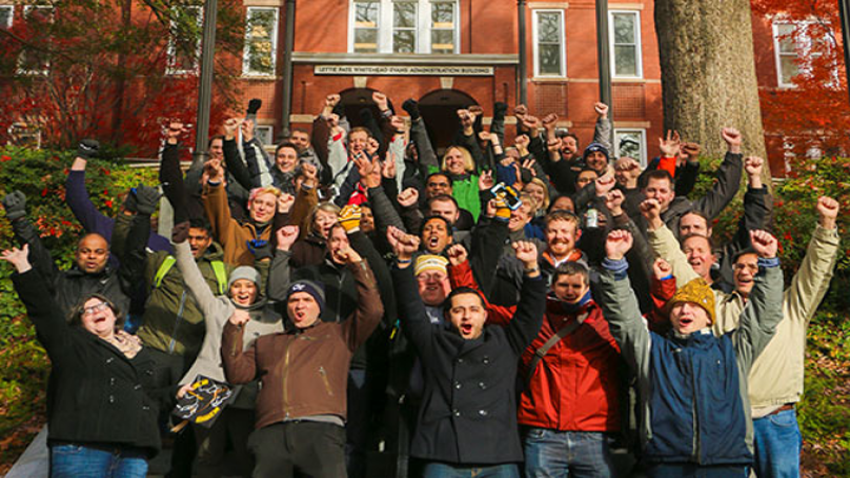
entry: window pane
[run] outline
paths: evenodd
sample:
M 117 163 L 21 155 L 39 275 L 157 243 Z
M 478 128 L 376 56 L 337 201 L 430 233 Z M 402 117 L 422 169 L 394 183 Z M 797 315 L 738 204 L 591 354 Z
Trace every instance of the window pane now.
M 434 2 L 431 6 L 431 10 L 432 28 L 454 28 L 454 3 Z
M 613 14 L 614 32 L 614 40 L 615 44 L 635 44 L 635 16 L 630 14 Z
M 431 35 L 432 43 L 432 53 L 454 53 L 454 30 L 433 30 Z
M 540 42 L 561 43 L 562 37 L 560 30 L 561 28 L 560 14 L 554 13 L 540 13 L 538 16 L 538 41 Z
M 354 5 L 356 6 L 355 15 L 355 27 L 365 27 L 376 28 L 378 25 L 378 14 L 379 4 L 376 2 L 358 2 Z
M 792 79 L 799 73 L 799 68 L 796 62 L 796 55 L 792 55 L 788 56 L 784 55 L 780 57 L 781 76 L 781 80 L 783 84 L 789 84 L 793 83 Z
M 638 72 L 637 70 L 636 47 L 628 45 L 616 45 L 614 49 L 615 61 L 615 75 L 632 76 L 637 76 Z
M 393 51 L 396 53 L 415 53 L 416 45 L 416 35 L 414 30 L 395 30 L 393 37 Z
M 376 30 L 359 29 L 355 31 L 355 44 L 354 46 L 355 52 L 377 52 L 377 43 L 378 31 Z
M 619 157 L 630 157 L 637 160 L 641 165 L 645 165 L 646 163 L 642 153 L 642 136 L 639 132 L 633 131 L 635 132 L 619 132 L 615 133 L 617 145 L 617 149 Z
M 394 27 L 399 28 L 416 28 L 416 4 L 404 2 L 406 3 L 394 3 Z
M 275 10 L 269 9 L 250 9 L 248 23 L 246 27 L 247 45 L 247 71 L 251 73 L 270 75 L 274 74 L 274 38 L 276 18 Z
M 13 16 L 13 6 L 0 6 L 0 28 L 7 28 L 11 27 Z
M 543 44 L 538 47 L 539 56 L 538 61 L 540 75 L 561 75 L 561 52 L 560 45 L 547 44 Z

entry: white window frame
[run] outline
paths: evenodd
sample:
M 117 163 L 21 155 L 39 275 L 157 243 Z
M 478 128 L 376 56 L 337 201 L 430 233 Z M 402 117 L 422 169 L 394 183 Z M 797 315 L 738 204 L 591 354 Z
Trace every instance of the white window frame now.
M 24 56 L 26 53 L 24 50 L 18 58 L 16 72 L 19 75 L 42 76 L 48 76 L 52 65 L 48 57 L 43 70 L 34 70 L 24 69 L 22 65 Z M 24 5 L 22 18 L 26 19 L 29 12 L 34 9 L 41 9 L 48 10 L 49 12 L 50 21 L 53 22 L 54 7 L 49 5 Z
M 4 4 L 6 5 L 0 5 L 0 9 L 7 9 L 9 10 L 9 14 L 8 18 L 7 23 L 6 25 L 0 25 L 0 28 L 7 28 L 5 29 L 11 28 L 14 22 L 14 9 L 15 11 L 14 5 Z
M 628 134 L 637 133 L 640 135 L 640 146 L 641 158 L 639 158 L 641 164 L 641 168 L 646 168 L 649 159 L 648 157 L 646 137 L 646 128 L 614 128 L 613 134 L 614 142 L 614 153 L 615 157 L 619 158 L 621 157 L 620 148 L 620 143 L 618 139 L 618 134 L 630 133 Z
M 243 76 L 258 77 L 275 77 L 276 65 L 279 24 L 279 8 L 275 7 L 248 6 L 246 14 L 245 45 L 243 51 Z M 274 11 L 274 23 L 272 31 L 270 32 L 271 46 L 271 73 L 254 71 L 250 70 L 249 51 L 249 28 L 248 23 L 252 11 L 264 11 Z
M 167 48 L 167 58 L 166 75 L 198 75 L 200 67 L 200 59 L 202 47 L 202 39 L 200 36 L 197 40 L 195 59 L 191 69 L 184 69 L 175 67 L 176 57 L 176 52 L 174 40 L 174 36 L 169 31 L 169 36 Z M 193 9 L 197 11 L 196 17 L 199 28 L 203 25 L 204 12 L 202 5 L 184 5 L 176 8 Z M 171 20 L 169 29 L 173 29 L 175 23 Z
M 562 9 L 534 9 L 532 19 L 532 35 L 533 51 L 534 77 L 539 78 L 567 78 L 565 23 L 565 11 Z M 562 36 L 560 46 L 560 51 L 561 69 L 560 73 L 556 75 L 552 74 L 541 74 L 539 61 L 538 18 L 540 14 L 557 14 L 560 18 Z
M 377 52 L 355 52 L 355 3 L 360 3 L 355 0 L 349 0 L 348 43 L 348 53 L 368 55 L 375 54 L 393 54 L 393 43 L 395 30 L 393 0 L 374 0 L 379 6 L 377 25 Z M 453 54 L 459 54 L 461 49 L 460 38 L 461 15 L 459 0 L 415 0 L 411 2 L 417 4 L 416 54 L 431 54 L 431 31 L 431 3 L 449 3 L 453 5 L 454 13 L 454 24 L 453 35 L 454 49 Z
M 783 82 L 781 60 L 783 56 L 780 49 L 780 35 L 778 30 L 781 25 L 793 25 L 797 29 L 803 28 L 799 39 L 803 42 L 801 50 L 795 50 L 794 59 L 813 55 L 820 56 L 824 52 L 817 52 L 813 51 L 813 42 L 811 34 L 808 30 L 808 27 L 819 22 L 812 20 L 797 21 L 778 19 L 772 23 L 772 30 L 774 49 L 774 57 L 775 61 L 778 87 L 786 89 L 796 88 L 798 86 L 792 82 L 789 83 Z M 839 71 L 831 71 L 833 79 L 827 86 L 834 87 L 838 85 L 838 79 Z M 799 70 L 798 74 L 806 74 L 810 73 L 804 65 Z M 830 44 L 825 45 L 826 49 L 835 48 L 834 40 L 830 39 Z
M 28 127 L 26 123 L 20 122 L 15 122 L 8 127 L 7 132 L 10 136 L 10 141 L 6 144 L 21 145 L 21 140 L 26 141 L 27 138 L 33 138 L 37 149 L 41 149 L 42 137 L 42 133 L 40 128 L 34 128 Z M 18 140 L 13 142 L 12 139 Z
M 610 70 L 613 78 L 639 79 L 643 79 L 642 58 L 642 47 L 641 16 L 639 10 L 609 10 L 609 36 Z M 635 17 L 635 40 L 636 70 L 636 75 L 621 75 L 616 73 L 616 57 L 614 23 L 614 15 L 630 15 Z

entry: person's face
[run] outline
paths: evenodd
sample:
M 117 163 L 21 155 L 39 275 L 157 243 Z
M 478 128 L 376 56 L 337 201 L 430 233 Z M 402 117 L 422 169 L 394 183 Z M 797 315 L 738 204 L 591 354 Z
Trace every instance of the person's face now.
M 674 198 L 675 194 L 668 179 L 662 178 L 650 178 L 643 192 L 647 199 L 655 199 L 660 203 L 662 212 L 666 211 Z
M 456 148 L 450 148 L 446 154 L 445 159 L 445 165 L 446 171 L 453 175 L 463 175 L 466 171 L 464 158 L 460 150 Z
M 589 284 L 586 285 L 583 274 L 574 274 L 570 275 L 560 275 L 556 281 L 552 285 L 552 289 L 555 295 L 558 299 L 571 304 L 576 304 L 582 299 L 589 289 Z
M 607 166 L 607 160 L 605 156 L 602 152 L 598 151 L 594 151 L 589 154 L 586 159 L 586 163 L 589 168 L 593 169 L 598 172 L 603 171 Z
M 487 313 L 480 298 L 476 294 L 470 293 L 460 294 L 454 296 L 448 313 L 450 322 L 459 332 L 462 337 L 466 340 L 472 340 L 478 338 L 482 333 L 484 324 L 487 317 Z
M 598 178 L 598 174 L 594 171 L 582 171 L 578 176 L 576 180 L 577 190 L 580 190 Z
M 710 276 L 711 266 L 715 263 L 715 258 L 708 241 L 704 236 L 693 236 L 685 241 L 681 247 L 686 256 L 689 263 L 698 275 L 710 282 Z
M 233 302 L 241 306 L 248 306 L 254 303 L 257 297 L 257 293 L 258 293 L 256 284 L 252 281 L 247 279 L 238 279 L 231 284 L 229 291 L 230 296 Z
M 578 144 L 575 138 L 567 136 L 562 138 L 561 152 L 563 156 L 571 157 L 577 153 L 578 148 Z
M 106 266 L 109 255 L 108 245 L 105 239 L 101 236 L 92 234 L 86 237 L 79 242 L 76 253 L 76 263 L 80 270 L 88 274 L 95 274 L 103 271 Z
M 82 326 L 89 332 L 103 338 L 107 338 L 114 334 L 115 326 L 117 320 L 113 311 L 108 304 L 97 298 L 91 298 L 84 303 L 84 308 L 81 319 Z
M 210 159 L 219 159 L 219 160 L 223 159 L 223 140 L 220 138 L 216 138 L 210 143 L 209 150 Z
M 571 212 L 575 211 L 574 203 L 569 196 L 561 196 L 556 199 L 551 208 L 551 210 L 562 210 Z
M 736 261 L 734 265 L 733 276 L 736 289 L 743 297 L 748 297 L 753 287 L 754 282 L 754 278 L 758 272 L 758 256 L 755 254 L 742 254 Z
M 430 204 L 429 216 L 432 215 L 440 216 L 448 220 L 451 224 L 455 224 L 459 217 L 459 210 L 452 201 L 435 201 Z
M 302 329 L 311 326 L 318 321 L 320 313 L 320 308 L 313 296 L 306 292 L 293 292 L 290 296 L 287 302 L 287 312 L 290 319 L 297 328 Z
M 349 149 L 351 153 L 356 153 L 363 152 L 366 148 L 368 141 L 369 137 L 367 133 L 361 131 L 357 131 L 349 135 Z
M 313 225 L 314 231 L 327 240 L 331 226 L 337 222 L 337 215 L 331 211 L 318 210 L 314 218 Z
M 510 216 L 508 224 L 508 228 L 510 232 L 515 232 L 524 228 L 529 222 L 531 218 L 530 215 L 531 206 L 524 203 L 516 210 L 512 210 Z
M 452 195 L 452 188 L 447 177 L 440 175 L 432 175 L 428 181 L 426 187 L 426 193 L 428 198 L 436 197 L 443 194 Z
M 447 246 L 451 243 L 452 238 L 447 229 L 444 221 L 436 219 L 432 219 L 426 223 L 423 229 L 421 238 L 423 246 L 429 253 L 438 255 L 444 251 Z
M 707 237 L 711 235 L 711 230 L 708 226 L 704 218 L 696 214 L 686 214 L 680 219 L 679 228 L 679 234 L 681 238 L 693 234 L 699 234 Z
M 534 183 L 529 183 L 524 186 L 523 192 L 527 193 L 533 197 L 537 203 L 538 208 L 544 208 L 545 196 L 544 188 L 538 184 Z
M 374 217 L 371 208 L 365 206 L 361 206 L 361 211 L 360 230 L 365 234 L 369 233 L 375 230 Z
M 194 258 L 198 259 L 203 256 L 203 255 L 212 242 L 212 238 L 206 230 L 202 228 L 190 228 L 189 231 L 188 241 Z
M 433 307 L 439 306 L 443 303 L 450 292 L 451 288 L 448 276 L 445 272 L 433 270 L 421 272 L 417 277 L 419 292 L 424 304 Z
M 572 222 L 564 220 L 554 220 L 549 222 L 545 232 L 549 252 L 557 258 L 562 258 L 569 254 L 575 249 L 575 245 L 580 236 L 580 232 L 577 231 L 576 224 Z
M 251 217 L 255 222 L 264 223 L 271 221 L 276 211 L 277 205 L 277 197 L 271 193 L 262 193 L 255 196 L 250 205 L 250 213 Z
M 294 171 L 298 161 L 298 152 L 294 149 L 289 147 L 279 148 L 275 159 L 276 165 L 280 171 L 287 173 Z
M 346 259 L 340 255 L 341 252 L 349 247 L 350 243 L 343 227 L 337 227 L 332 229 L 328 238 L 328 250 L 330 253 L 333 261 L 339 264 L 345 263 Z
M 671 310 L 670 317 L 671 323 L 675 331 L 682 335 L 688 335 L 694 332 L 701 330 L 709 325 L 709 318 L 707 313 L 703 308 L 692 302 L 683 302 L 675 304 Z
M 294 131 L 291 135 L 290 140 L 300 151 L 306 150 L 310 144 L 310 140 L 309 135 L 305 132 L 298 131 Z

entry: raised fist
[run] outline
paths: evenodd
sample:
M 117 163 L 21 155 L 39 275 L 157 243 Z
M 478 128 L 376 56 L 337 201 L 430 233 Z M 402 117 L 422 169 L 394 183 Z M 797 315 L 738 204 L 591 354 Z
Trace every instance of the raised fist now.
M 816 207 L 819 217 L 819 223 L 823 228 L 830 229 L 834 229 L 836 226 L 836 222 L 839 211 L 839 202 L 832 198 L 823 196 L 818 199 L 818 202 Z
M 727 144 L 729 152 L 737 154 L 741 153 L 742 137 L 740 132 L 736 129 L 727 127 L 721 130 L 721 135 L 723 139 Z
M 766 231 L 762 230 L 754 230 L 749 232 L 752 246 L 760 258 L 767 258 L 767 259 L 776 257 L 778 246 L 778 241 L 773 235 Z
M 456 244 L 447 249 L 447 253 L 451 266 L 457 266 L 467 261 L 468 257 L 468 253 L 464 246 L 460 244 Z
M 607 257 L 612 260 L 621 260 L 631 248 L 633 243 L 633 238 L 630 232 L 620 229 L 615 229 L 610 232 L 607 237 L 605 247 Z
M 598 116 L 602 118 L 606 118 L 608 114 L 609 110 L 609 106 L 607 104 L 600 102 L 598 102 L 594 104 L 594 109 Z

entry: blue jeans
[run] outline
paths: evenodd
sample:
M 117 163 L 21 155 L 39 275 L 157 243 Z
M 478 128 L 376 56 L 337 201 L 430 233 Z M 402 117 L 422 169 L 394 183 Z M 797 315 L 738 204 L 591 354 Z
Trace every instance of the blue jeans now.
M 801 433 L 798 424 L 795 409 L 783 411 L 753 420 L 755 438 L 754 443 L 755 447 L 754 468 L 755 473 L 758 478 L 795 478 L 800 476 Z
M 109 451 L 72 444 L 50 446 L 51 478 L 99 478 L 103 477 L 116 478 L 145 478 L 148 468 L 146 455 L 142 450 L 117 447 Z
M 442 463 L 428 463 L 425 467 L 423 478 L 520 478 L 519 471 L 515 464 L 507 464 L 487 466 L 480 466 L 470 467 L 458 466 Z
M 525 473 L 527 478 L 608 478 L 612 476 L 613 469 L 608 436 L 601 432 L 582 432 L 562 431 L 540 428 L 529 428 L 526 432 L 524 442 L 525 460 Z

